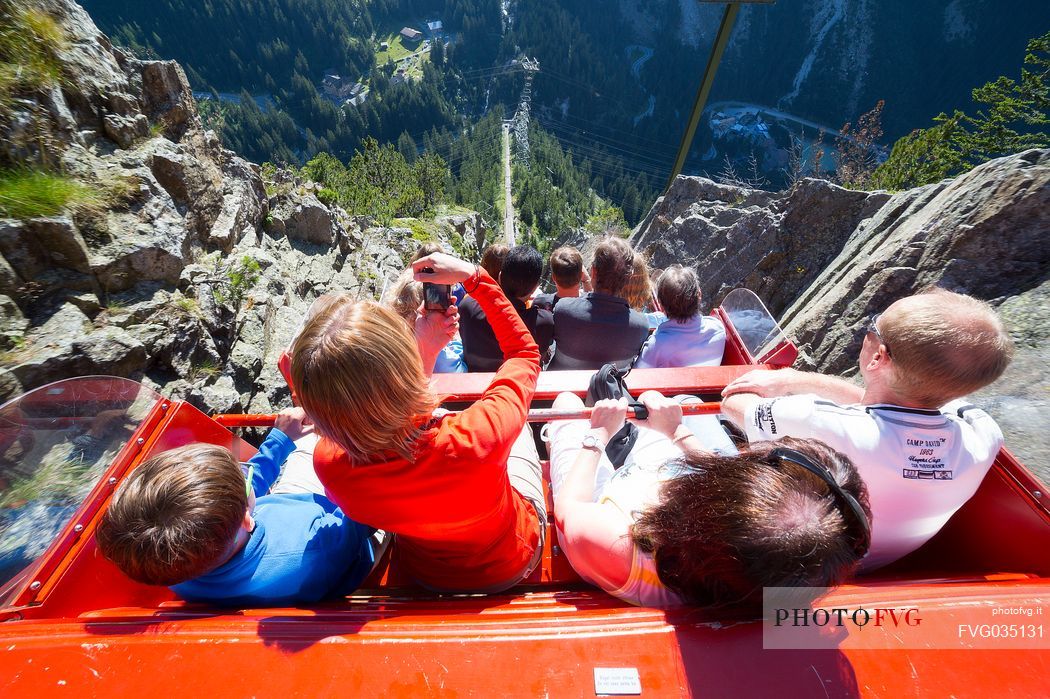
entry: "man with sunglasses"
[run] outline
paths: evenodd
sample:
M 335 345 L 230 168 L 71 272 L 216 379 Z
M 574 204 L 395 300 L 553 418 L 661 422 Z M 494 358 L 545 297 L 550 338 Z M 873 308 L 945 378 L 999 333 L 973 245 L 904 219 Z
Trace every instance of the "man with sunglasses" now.
M 751 372 L 730 383 L 723 392 L 723 413 L 745 432 L 750 442 L 788 437 L 818 439 L 850 457 L 868 486 L 873 517 L 871 549 L 862 567 L 867 571 L 896 561 L 926 543 L 976 491 L 1002 445 L 1002 433 L 990 416 L 959 399 L 998 379 L 1012 358 L 1013 344 L 992 308 L 980 300 L 939 289 L 901 299 L 866 320 L 858 367 L 863 386 L 835 377 L 789 369 Z

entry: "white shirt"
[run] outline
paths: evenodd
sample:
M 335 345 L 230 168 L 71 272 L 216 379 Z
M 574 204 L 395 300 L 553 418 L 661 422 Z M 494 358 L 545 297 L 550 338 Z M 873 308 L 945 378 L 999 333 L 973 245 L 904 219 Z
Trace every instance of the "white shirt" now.
M 597 465 L 592 502 L 613 504 L 623 517 L 625 528 L 633 524 L 641 513 L 659 503 L 659 487 L 667 480 L 682 473 L 682 468 L 671 461 L 682 457 L 681 449 L 664 435 L 640 425 L 638 438 L 623 466 L 616 471 L 603 452 Z M 582 578 L 601 587 L 617 598 L 639 606 L 666 608 L 684 604 L 680 598 L 660 582 L 652 556 L 633 545 L 631 567 L 628 579 L 618 588 L 609 580 L 600 567 L 589 566 L 574 556 L 571 540 L 562 539 L 561 544 L 574 568 Z M 587 420 L 552 421 L 548 431 L 550 446 L 550 480 L 554 498 L 559 494 L 580 450 L 583 436 L 590 427 Z M 683 421 L 706 448 L 722 454 L 734 454 L 738 451 L 713 415 L 687 417 Z
M 659 325 L 645 344 L 635 365 L 638 368 L 656 368 L 702 366 L 716 366 L 721 364 L 726 340 L 725 327 L 716 317 L 703 316 L 699 314 L 685 321 L 668 319 Z
M 871 548 L 861 567 L 867 571 L 890 563 L 915 550 L 934 536 L 958 509 L 973 496 L 1002 446 L 1003 436 L 990 415 L 961 401 L 953 401 L 939 410 L 922 410 L 890 405 L 858 405 L 842 406 L 810 394 L 761 400 L 745 413 L 745 429 L 749 441 L 776 440 L 786 436 L 818 439 L 851 458 L 867 486 L 873 518 Z

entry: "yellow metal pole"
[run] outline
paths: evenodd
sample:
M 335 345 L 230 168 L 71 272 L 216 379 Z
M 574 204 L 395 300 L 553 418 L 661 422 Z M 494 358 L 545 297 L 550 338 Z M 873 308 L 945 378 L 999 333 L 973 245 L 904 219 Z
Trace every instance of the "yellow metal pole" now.
M 709 57 L 701 84 L 697 94 L 686 130 L 681 141 L 674 165 L 666 186 L 669 189 L 674 180 L 682 171 L 694 137 L 698 124 L 711 90 L 717 69 L 731 34 L 740 6 L 734 2 L 730 2 L 725 8 L 712 51 Z

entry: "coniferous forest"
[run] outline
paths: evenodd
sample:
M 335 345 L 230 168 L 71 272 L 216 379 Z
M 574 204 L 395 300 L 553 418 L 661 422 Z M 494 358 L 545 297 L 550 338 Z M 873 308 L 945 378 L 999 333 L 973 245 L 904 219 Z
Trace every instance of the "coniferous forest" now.
M 228 147 L 251 159 L 302 166 L 324 153 L 351 170 L 354 157 L 390 145 L 410 168 L 423 153 L 435 157 L 430 166 L 447 168 L 442 198 L 471 208 L 498 206 L 501 173 L 499 119 L 515 114 L 526 77 L 518 59 L 526 56 L 540 63 L 531 84 L 531 168 L 514 170 L 515 195 L 521 222 L 538 241 L 555 237 L 611 204 L 621 208 L 628 225 L 640 220 L 666 182 L 721 9 L 705 5 L 691 15 L 681 3 L 666 0 L 632 3 L 579 0 L 159 0 L 143 4 L 118 0 L 84 0 L 85 8 L 114 41 L 143 56 L 176 59 L 185 67 L 206 120 Z M 942 75 L 928 105 L 918 97 L 894 101 L 895 90 L 911 96 L 907 75 L 901 75 L 894 56 L 937 73 L 937 64 L 913 55 L 925 49 L 909 39 L 909 29 L 878 9 L 848 8 L 840 24 L 852 22 L 870 35 L 854 33 L 858 41 L 884 40 L 864 63 L 865 91 L 845 95 L 826 79 L 834 71 L 854 85 L 853 47 L 830 47 L 834 65 L 817 65 L 829 87 L 783 96 L 806 52 L 820 47 L 794 46 L 811 35 L 803 12 L 776 6 L 748 6 L 742 12 L 711 99 L 745 99 L 789 109 L 830 126 L 824 144 L 831 148 L 844 121 L 855 122 L 879 100 L 860 158 L 885 159 L 894 140 L 925 126 L 940 112 L 976 106 L 967 99 L 970 89 L 999 74 L 985 61 L 975 61 L 966 75 Z M 738 178 L 737 173 L 756 161 L 755 148 L 745 140 L 725 159 L 729 180 L 763 187 L 790 184 L 790 164 L 759 154 L 763 173 Z M 912 9 L 912 23 L 949 22 L 943 27 L 923 25 L 923 36 L 940 35 L 948 48 L 965 38 L 965 23 L 953 28 L 940 3 L 921 0 Z M 710 129 L 702 124 L 685 171 L 727 178 Z M 1017 19 L 995 30 L 1023 56 L 1024 17 L 1038 7 L 1026 0 L 1017 5 Z M 426 30 L 421 41 L 404 43 L 396 35 L 403 26 Z M 776 133 L 781 161 L 796 142 L 796 134 Z M 969 23 L 989 22 L 992 10 L 974 9 Z M 351 84 L 363 85 L 364 97 L 346 103 Z M 425 24 L 436 19 L 444 26 L 435 34 Z M 338 75 L 338 95 L 325 83 Z M 850 131 L 841 143 L 857 143 L 857 135 Z M 863 180 L 852 177 L 842 183 L 858 187 Z

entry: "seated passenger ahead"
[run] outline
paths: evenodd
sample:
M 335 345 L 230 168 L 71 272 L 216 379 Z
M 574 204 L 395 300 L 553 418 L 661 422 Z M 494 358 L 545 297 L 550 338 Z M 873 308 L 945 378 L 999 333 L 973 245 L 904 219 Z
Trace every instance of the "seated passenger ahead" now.
M 554 308 L 554 323 L 555 353 L 547 369 L 598 369 L 606 363 L 615 363 L 624 368 L 634 360 L 648 335 L 649 325 L 644 315 L 631 309 L 621 294 L 632 273 L 635 254 L 627 242 L 616 236 L 608 236 L 596 248 L 590 274 L 594 291 L 577 298 L 562 298 Z
M 569 246 L 564 246 L 558 248 L 551 253 L 549 260 L 551 279 L 555 287 L 555 293 L 541 294 L 534 299 L 534 304 L 542 307 L 553 308 L 561 298 L 576 298 L 581 294 L 581 287 L 584 292 L 592 291 L 590 278 L 583 266 L 582 256 L 576 248 Z
M 863 388 L 838 378 L 789 370 L 750 372 L 725 387 L 722 411 L 753 440 L 780 439 L 787 436 L 819 439 L 852 458 L 868 488 L 874 517 L 871 552 L 863 564 L 865 571 L 893 562 L 926 543 L 977 490 L 1002 445 L 1002 434 L 990 416 L 958 399 L 994 381 L 1004 371 L 1013 353 L 1012 342 L 989 305 L 970 297 L 938 289 L 899 300 L 869 319 L 859 357 Z
M 420 327 L 426 320 L 426 314 L 419 313 L 423 304 L 424 296 L 422 283 L 414 279 L 412 269 L 404 271 L 386 295 L 383 302 L 406 322 L 414 334 L 418 335 L 426 331 L 426 327 Z M 463 373 L 468 370 L 463 358 L 464 348 L 458 333 L 439 350 L 430 373 Z M 461 285 L 456 286 L 462 290 Z
M 543 261 L 538 251 L 529 246 L 519 245 L 509 250 L 503 261 L 498 281 L 501 288 L 538 345 L 541 357 L 545 357 L 553 340 L 553 317 L 550 311 L 535 304 L 528 305 L 532 295 L 538 287 L 542 272 Z M 460 305 L 460 330 L 467 369 L 472 372 L 494 372 L 502 365 L 504 357 L 500 344 L 478 301 L 468 297 Z
M 296 474 L 295 483 L 282 488 L 281 466 L 297 447 L 292 440 L 302 435 L 302 410 L 284 411 L 254 457 L 245 465 L 238 463 L 229 450 L 215 445 L 195 444 L 166 451 L 137 466 L 117 490 L 95 533 L 100 552 L 133 580 L 148 584 L 169 586 L 186 600 L 238 606 L 266 606 L 311 603 L 331 595 L 345 595 L 357 588 L 369 573 L 375 560 L 370 536 L 375 530 L 352 521 L 317 489 L 310 493 L 310 484 L 321 487 L 312 474 Z M 282 494 L 267 494 L 276 483 Z
M 624 423 L 627 400 L 597 402 L 588 429 L 578 421 L 554 423 L 551 428 L 551 476 L 559 541 L 574 569 L 584 578 L 624 601 L 643 606 L 669 607 L 687 604 L 761 608 L 763 587 L 832 586 L 844 581 L 865 553 L 870 541 L 868 507 L 864 486 L 849 460 L 816 440 L 787 440 L 781 445 L 764 442 L 736 455 L 730 448 L 717 455 L 683 423 L 680 403 L 650 391 L 639 397 L 649 410 L 649 419 L 639 423 L 640 434 L 627 463 L 614 473 L 602 455 L 606 444 Z M 554 404 L 557 409 L 579 407 L 578 397 L 563 393 Z
M 316 472 L 334 501 L 353 518 L 397 535 L 396 560 L 411 577 L 433 590 L 467 592 L 497 592 L 513 586 L 533 570 L 542 556 L 546 517 L 539 458 L 525 419 L 540 370 L 538 349 L 525 326 L 494 280 L 475 266 L 441 253 L 413 262 L 416 280 L 450 284 L 464 282 L 467 293 L 481 305 L 498 338 L 506 359 L 482 397 L 457 416 L 433 412 L 440 401 L 429 389 L 417 341 L 399 317 L 376 303 L 337 296 L 322 298 L 292 346 L 291 375 L 299 399 L 321 435 L 315 454 Z
M 510 249 L 508 245 L 501 243 L 495 243 L 486 247 L 482 252 L 480 263 L 480 267 L 486 271 L 491 278 L 498 281 L 501 273 L 503 263 Z
M 695 270 L 675 264 L 664 270 L 658 282 L 656 296 L 668 320 L 660 324 L 646 343 L 635 366 L 641 368 L 685 367 L 696 366 L 716 366 L 721 364 L 726 341 L 725 328 L 717 318 L 702 315 L 700 311 L 701 293 L 698 279 Z

